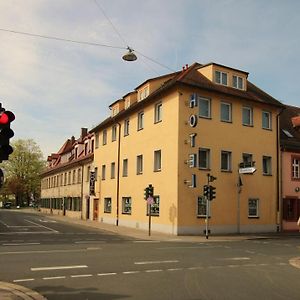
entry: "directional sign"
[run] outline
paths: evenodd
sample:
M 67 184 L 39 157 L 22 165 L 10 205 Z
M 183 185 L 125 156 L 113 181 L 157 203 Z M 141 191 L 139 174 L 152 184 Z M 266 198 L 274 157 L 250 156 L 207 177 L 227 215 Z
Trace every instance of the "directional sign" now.
M 256 168 L 254 167 L 250 167 L 246 168 L 240 168 L 239 170 L 239 174 L 253 174 L 256 170 Z

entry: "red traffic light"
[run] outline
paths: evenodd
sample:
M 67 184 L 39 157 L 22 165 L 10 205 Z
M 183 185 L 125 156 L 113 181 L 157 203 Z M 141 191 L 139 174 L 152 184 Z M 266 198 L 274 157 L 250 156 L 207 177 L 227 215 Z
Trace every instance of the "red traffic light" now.
M 13 121 L 15 119 L 15 115 L 11 112 L 9 111 L 5 111 L 0 114 L 0 124 L 4 125 L 9 123 Z

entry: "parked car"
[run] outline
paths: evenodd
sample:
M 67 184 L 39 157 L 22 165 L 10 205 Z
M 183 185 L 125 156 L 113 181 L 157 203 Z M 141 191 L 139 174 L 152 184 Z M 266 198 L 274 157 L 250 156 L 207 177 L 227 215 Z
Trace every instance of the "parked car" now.
M 11 208 L 12 204 L 12 202 L 7 202 L 4 204 L 4 208 L 9 209 Z

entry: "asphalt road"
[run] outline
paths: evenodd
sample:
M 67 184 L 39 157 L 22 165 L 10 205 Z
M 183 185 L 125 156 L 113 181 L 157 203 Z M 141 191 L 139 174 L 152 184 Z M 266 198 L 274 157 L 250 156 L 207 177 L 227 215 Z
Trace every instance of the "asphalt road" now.
M 49 299 L 173 299 L 202 299 L 245 299 L 300 300 L 300 238 L 255 239 L 251 240 L 217 242 L 189 242 L 140 240 L 115 234 L 110 232 L 67 224 L 39 215 L 4 210 L 0 210 L 0 281 L 15 283 L 37 291 Z

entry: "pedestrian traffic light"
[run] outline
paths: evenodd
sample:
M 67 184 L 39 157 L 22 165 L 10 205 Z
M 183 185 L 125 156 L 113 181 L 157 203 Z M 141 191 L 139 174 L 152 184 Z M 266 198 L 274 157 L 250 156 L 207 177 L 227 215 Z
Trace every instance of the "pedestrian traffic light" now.
M 203 193 L 204 197 L 208 197 L 209 195 L 209 186 L 208 185 L 204 185 L 203 189 Z
M 215 192 L 216 188 L 217 187 L 209 186 L 209 199 L 210 201 L 216 198 L 216 190 Z
M 149 197 L 152 197 L 153 199 L 154 195 L 154 187 L 150 184 L 149 183 L 148 189 L 149 193 Z
M 10 111 L 6 111 L 3 108 L 0 112 L 0 163 L 4 160 L 8 160 L 8 156 L 13 152 L 13 148 L 9 145 L 9 139 L 14 136 L 14 132 L 10 129 L 10 123 L 15 119 L 15 115 L 11 112 Z
M 146 187 L 144 190 L 144 199 L 147 200 L 149 196 L 149 187 Z

